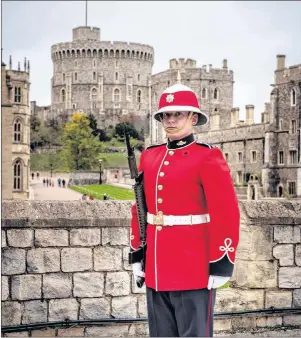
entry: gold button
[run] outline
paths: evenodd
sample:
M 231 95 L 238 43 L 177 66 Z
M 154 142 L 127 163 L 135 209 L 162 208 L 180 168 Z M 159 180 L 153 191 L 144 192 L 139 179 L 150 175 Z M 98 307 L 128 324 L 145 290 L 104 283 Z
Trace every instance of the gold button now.
M 162 203 L 163 200 L 160 198 L 159 197 L 157 201 L 159 202 L 157 203 Z
M 157 230 L 160 231 L 162 230 L 162 226 L 157 226 Z
M 160 172 L 159 176 L 160 175 L 162 178 L 164 176 L 164 172 Z
M 173 151 L 169 151 L 169 155 L 173 156 L 172 155 L 175 153 Z
M 161 186 L 160 184 L 158 187 L 158 190 L 162 190 L 163 188 L 162 184 Z
M 165 165 L 167 165 L 165 166 L 169 165 L 169 161 L 165 161 L 164 164 Z
M 157 214 L 161 216 L 163 215 L 163 212 L 162 211 L 158 211 L 158 213 Z

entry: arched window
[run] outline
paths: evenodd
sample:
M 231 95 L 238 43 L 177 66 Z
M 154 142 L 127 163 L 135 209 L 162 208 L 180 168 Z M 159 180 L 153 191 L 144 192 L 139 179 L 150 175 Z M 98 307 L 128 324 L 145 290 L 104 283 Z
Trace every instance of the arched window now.
M 141 103 L 141 90 L 138 90 L 137 93 L 137 102 L 140 103 Z
M 63 75 L 63 82 L 65 82 L 65 73 L 61 74 Z
M 114 92 L 114 102 L 120 102 L 120 93 L 119 89 L 115 89 Z
M 20 160 L 16 160 L 13 166 L 13 189 L 21 191 L 22 189 L 22 164 Z
M 97 89 L 95 88 L 93 88 L 91 92 L 91 97 L 92 101 L 97 101 Z
M 78 65 L 78 63 L 75 59 L 74 66 L 77 67 Z
M 214 89 L 214 93 L 213 97 L 214 99 L 218 99 L 219 93 L 217 88 Z
M 63 102 L 64 103 L 66 99 L 65 90 L 66 89 L 62 89 L 61 92 L 61 102 Z
M 140 74 L 138 74 L 137 77 L 138 82 L 140 82 Z
M 294 106 L 296 105 L 296 93 L 295 89 L 292 89 L 291 92 L 291 105 Z
M 21 122 L 18 118 L 14 123 L 14 142 L 16 143 L 20 143 L 21 141 Z
M 205 98 L 207 97 L 207 93 L 206 88 L 203 88 L 202 91 L 202 98 L 206 99 Z
M 93 79 L 95 82 L 96 78 L 96 72 L 93 72 Z
M 118 81 L 118 73 L 116 71 L 115 76 L 115 80 Z
M 75 71 L 74 76 L 75 81 L 77 81 L 77 71 L 76 73 Z

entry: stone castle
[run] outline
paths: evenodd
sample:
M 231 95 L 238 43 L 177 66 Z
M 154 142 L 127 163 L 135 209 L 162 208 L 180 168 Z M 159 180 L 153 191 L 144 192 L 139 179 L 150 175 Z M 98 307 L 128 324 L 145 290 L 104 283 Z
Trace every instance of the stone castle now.
M 29 96 L 30 85 L 29 78 L 30 68 L 29 61 L 24 60 L 24 70 L 21 70 L 19 61 L 17 70 L 12 70 L 12 60 L 10 57 L 9 64 L 9 69 L 6 69 L 6 64 L 2 61 L 1 68 L 1 76 L 2 80 L 1 93 L 2 134 L 2 199 L 29 199 L 29 194 L 30 155 L 30 119 Z
M 129 116 L 134 116 L 135 123 L 146 131 L 146 145 L 164 141 L 164 131 L 158 123 L 149 117 L 157 108 L 158 101 L 163 90 L 177 81 L 177 75 L 180 71 L 181 82 L 194 90 L 198 96 L 201 107 L 209 112 L 210 120 L 207 125 L 196 129 L 197 138 L 215 145 L 221 148 L 230 166 L 234 182 L 238 187 L 248 184 L 248 197 L 253 200 L 262 197 L 301 197 L 301 170 L 300 166 L 301 138 L 300 134 L 301 96 L 301 64 L 285 68 L 285 55 L 277 55 L 277 67 L 270 102 L 265 104 L 265 110 L 261 116 L 261 123 L 254 123 L 254 105 L 246 105 L 246 121 L 239 120 L 239 108 L 233 107 L 233 94 L 234 72 L 228 68 L 227 59 L 222 60 L 222 68 L 214 68 L 210 64 L 198 68 L 194 59 L 170 59 L 168 70 L 152 75 L 152 68 L 154 61 L 154 49 L 150 46 L 136 43 L 100 41 L 100 28 L 84 27 L 73 28 L 73 42 L 55 44 L 51 49 L 53 66 L 51 106 L 38 107 L 35 101 L 31 102 L 31 113 L 37 115 L 44 121 L 51 119 L 68 119 L 75 111 L 83 111 L 88 115 L 93 114 L 97 120 L 99 128 L 104 128 L 117 123 Z
M 32 113 L 37 114 L 42 120 L 62 118 L 66 119 L 78 111 L 83 111 L 88 115 L 93 114 L 102 128 L 117 124 L 123 116 L 132 114 L 141 116 L 144 121 L 150 110 L 150 91 L 152 67 L 154 62 L 154 51 L 152 47 L 142 44 L 117 41 L 100 41 L 100 28 L 84 27 L 73 28 L 73 42 L 59 43 L 52 46 L 51 51 L 54 72 L 52 78 L 51 105 L 47 107 L 38 107 L 35 101 L 31 102 Z
M 219 147 L 223 152 L 229 164 L 234 182 L 239 187 L 249 182 L 247 194 L 249 199 L 257 199 L 263 197 L 301 197 L 301 137 L 300 133 L 301 113 L 301 64 L 285 68 L 285 55 L 278 55 L 274 82 L 269 103 L 265 103 L 265 110 L 261 115 L 261 123 L 254 123 L 254 105 L 246 105 L 246 121 L 239 120 L 239 108 L 233 108 L 233 71 L 228 70 L 227 60 L 223 60 L 223 69 L 217 69 L 204 66 L 200 68 L 196 68 L 196 61 L 189 59 L 171 60 L 169 70 L 152 76 L 152 111 L 156 110 L 160 95 L 165 88 L 177 81 L 177 70 L 181 75 L 181 82 L 194 90 L 198 96 L 201 107 L 208 112 L 210 119 L 208 124 L 196 129 L 196 134 L 198 139 Z M 160 123 L 150 119 L 150 143 L 164 142 L 165 136 L 164 131 Z

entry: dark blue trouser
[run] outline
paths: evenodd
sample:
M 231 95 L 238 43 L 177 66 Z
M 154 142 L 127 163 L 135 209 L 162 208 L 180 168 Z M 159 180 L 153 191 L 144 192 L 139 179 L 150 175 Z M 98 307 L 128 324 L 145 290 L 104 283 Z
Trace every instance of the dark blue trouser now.
M 215 302 L 216 293 L 216 289 L 210 290 L 206 289 L 179 291 L 156 291 L 150 288 L 146 288 L 148 319 L 150 337 L 213 337 L 213 310 Z

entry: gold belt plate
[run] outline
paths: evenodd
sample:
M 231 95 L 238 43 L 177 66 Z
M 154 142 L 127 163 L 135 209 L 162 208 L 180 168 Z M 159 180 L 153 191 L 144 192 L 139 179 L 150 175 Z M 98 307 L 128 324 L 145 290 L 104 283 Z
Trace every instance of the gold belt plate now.
M 164 225 L 164 215 L 160 213 L 157 213 L 157 215 L 154 215 L 154 220 L 153 218 L 154 225 Z

